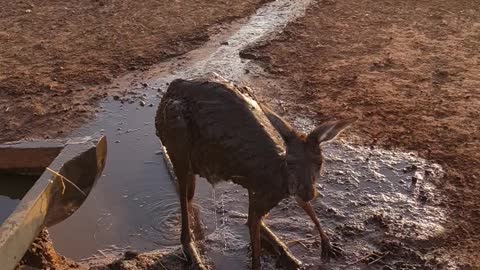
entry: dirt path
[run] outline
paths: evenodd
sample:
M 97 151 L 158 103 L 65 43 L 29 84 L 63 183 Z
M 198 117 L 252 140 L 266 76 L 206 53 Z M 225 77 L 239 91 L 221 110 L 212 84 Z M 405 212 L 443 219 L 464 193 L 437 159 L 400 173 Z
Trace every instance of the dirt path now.
M 267 97 L 279 110 L 283 108 L 287 115 L 305 115 L 317 119 L 356 115 L 362 118 L 350 131 L 359 137 L 362 143 L 418 151 L 426 158 L 441 163 L 448 172 L 441 187 L 451 200 L 447 203 L 455 207 L 456 211 L 452 215 L 452 223 L 445 242 L 458 255 L 480 267 L 479 247 L 480 215 L 479 208 L 480 150 L 480 4 L 475 1 L 384 1 L 360 0 L 356 1 L 322 0 L 311 6 L 304 17 L 289 25 L 276 41 L 267 41 L 242 53 L 244 57 L 258 60 L 273 75 L 273 79 L 285 82 L 287 86 L 265 93 Z
M 208 40 L 213 25 L 249 15 L 266 0 L 228 1 L 217 0 L 211 1 L 188 0 L 184 1 L 130 1 L 124 0 L 50 1 L 6 1 L 0 10 L 0 82 L 0 131 L 0 141 L 15 140 L 27 137 L 59 136 L 77 126 L 93 115 L 97 101 L 108 94 L 100 89 L 93 90 L 94 86 L 110 82 L 112 78 L 128 71 L 141 69 L 170 57 L 184 53 L 199 46 Z

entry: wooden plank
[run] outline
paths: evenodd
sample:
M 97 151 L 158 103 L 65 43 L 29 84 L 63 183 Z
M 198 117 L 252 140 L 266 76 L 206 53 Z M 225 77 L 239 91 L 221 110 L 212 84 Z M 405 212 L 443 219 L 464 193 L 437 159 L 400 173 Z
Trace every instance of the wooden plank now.
M 0 171 L 6 172 L 29 171 L 41 171 L 53 161 L 58 155 L 65 145 L 65 140 L 50 140 L 48 141 L 24 141 L 5 144 L 0 145 Z

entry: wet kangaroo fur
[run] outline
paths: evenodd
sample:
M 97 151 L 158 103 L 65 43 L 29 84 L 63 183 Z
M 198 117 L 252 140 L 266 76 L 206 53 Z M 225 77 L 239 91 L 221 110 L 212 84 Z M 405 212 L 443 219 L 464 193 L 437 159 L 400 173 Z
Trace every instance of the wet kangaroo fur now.
M 279 116 L 267 107 L 261 104 L 240 88 L 220 78 L 187 80 L 179 79 L 172 81 L 158 108 L 155 121 L 157 133 L 168 154 L 177 177 L 182 216 L 181 242 L 190 262 L 198 269 L 206 269 L 201 260 L 190 229 L 192 205 L 195 189 L 195 174 L 205 178 L 212 184 L 222 181 L 231 181 L 247 189 L 249 196 L 248 225 L 250 233 L 253 269 L 260 269 L 260 259 L 261 241 L 271 246 L 284 262 L 284 266 L 294 270 L 301 266 L 301 262 L 291 255 L 288 249 L 271 231 L 262 221 L 263 217 L 283 199 L 292 196 L 296 198 L 298 203 L 312 219 L 321 237 L 322 259 L 326 260 L 341 255 L 341 250 L 330 243 L 320 224 L 310 203 L 317 195 L 314 182 L 319 178 L 323 160 L 321 148 L 322 143 L 332 140 L 347 127 L 353 123 L 355 119 L 325 122 L 308 134 L 298 132 Z

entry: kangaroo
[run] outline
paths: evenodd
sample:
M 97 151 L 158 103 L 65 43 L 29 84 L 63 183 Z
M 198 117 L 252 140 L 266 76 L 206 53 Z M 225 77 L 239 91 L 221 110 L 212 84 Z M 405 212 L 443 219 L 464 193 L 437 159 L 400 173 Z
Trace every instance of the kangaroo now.
M 355 121 L 355 119 L 325 122 L 308 134 L 299 133 L 288 123 L 266 106 L 258 102 L 239 88 L 221 78 L 188 80 L 178 79 L 172 81 L 161 101 L 155 119 L 157 134 L 166 149 L 177 178 L 181 208 L 181 243 L 190 262 L 198 269 L 205 269 L 193 240 L 190 228 L 190 215 L 195 189 L 195 174 L 205 178 L 212 184 L 222 181 L 231 181 L 247 189 L 249 194 L 248 223 L 250 235 L 252 258 L 252 269 L 260 269 L 261 241 L 273 248 L 285 261 L 287 267 L 295 269 L 301 267 L 301 262 L 291 255 L 288 249 L 262 221 L 263 217 L 284 198 L 292 195 L 313 221 L 321 237 L 321 255 L 323 260 L 340 256 L 342 251 L 330 243 L 326 234 L 322 229 L 310 203 L 317 195 L 314 182 L 319 178 L 323 160 L 321 148 L 322 143 L 332 140 L 341 132 Z

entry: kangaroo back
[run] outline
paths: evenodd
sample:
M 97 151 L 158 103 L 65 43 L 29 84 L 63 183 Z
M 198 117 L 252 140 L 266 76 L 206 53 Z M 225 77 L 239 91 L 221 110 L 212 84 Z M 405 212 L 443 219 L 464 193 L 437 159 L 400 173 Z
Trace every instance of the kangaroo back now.
M 207 80 L 185 80 L 177 79 L 172 82 L 162 100 L 156 115 L 156 126 L 158 134 L 170 155 L 181 156 L 177 158 L 186 160 L 189 164 L 185 165 L 192 173 L 201 175 L 209 180 L 212 184 L 223 179 L 233 181 L 247 188 L 255 187 L 255 189 L 270 188 L 276 184 L 268 182 L 272 179 L 280 179 L 281 167 L 285 150 L 284 142 L 256 101 L 242 93 L 239 88 L 226 82 Z

